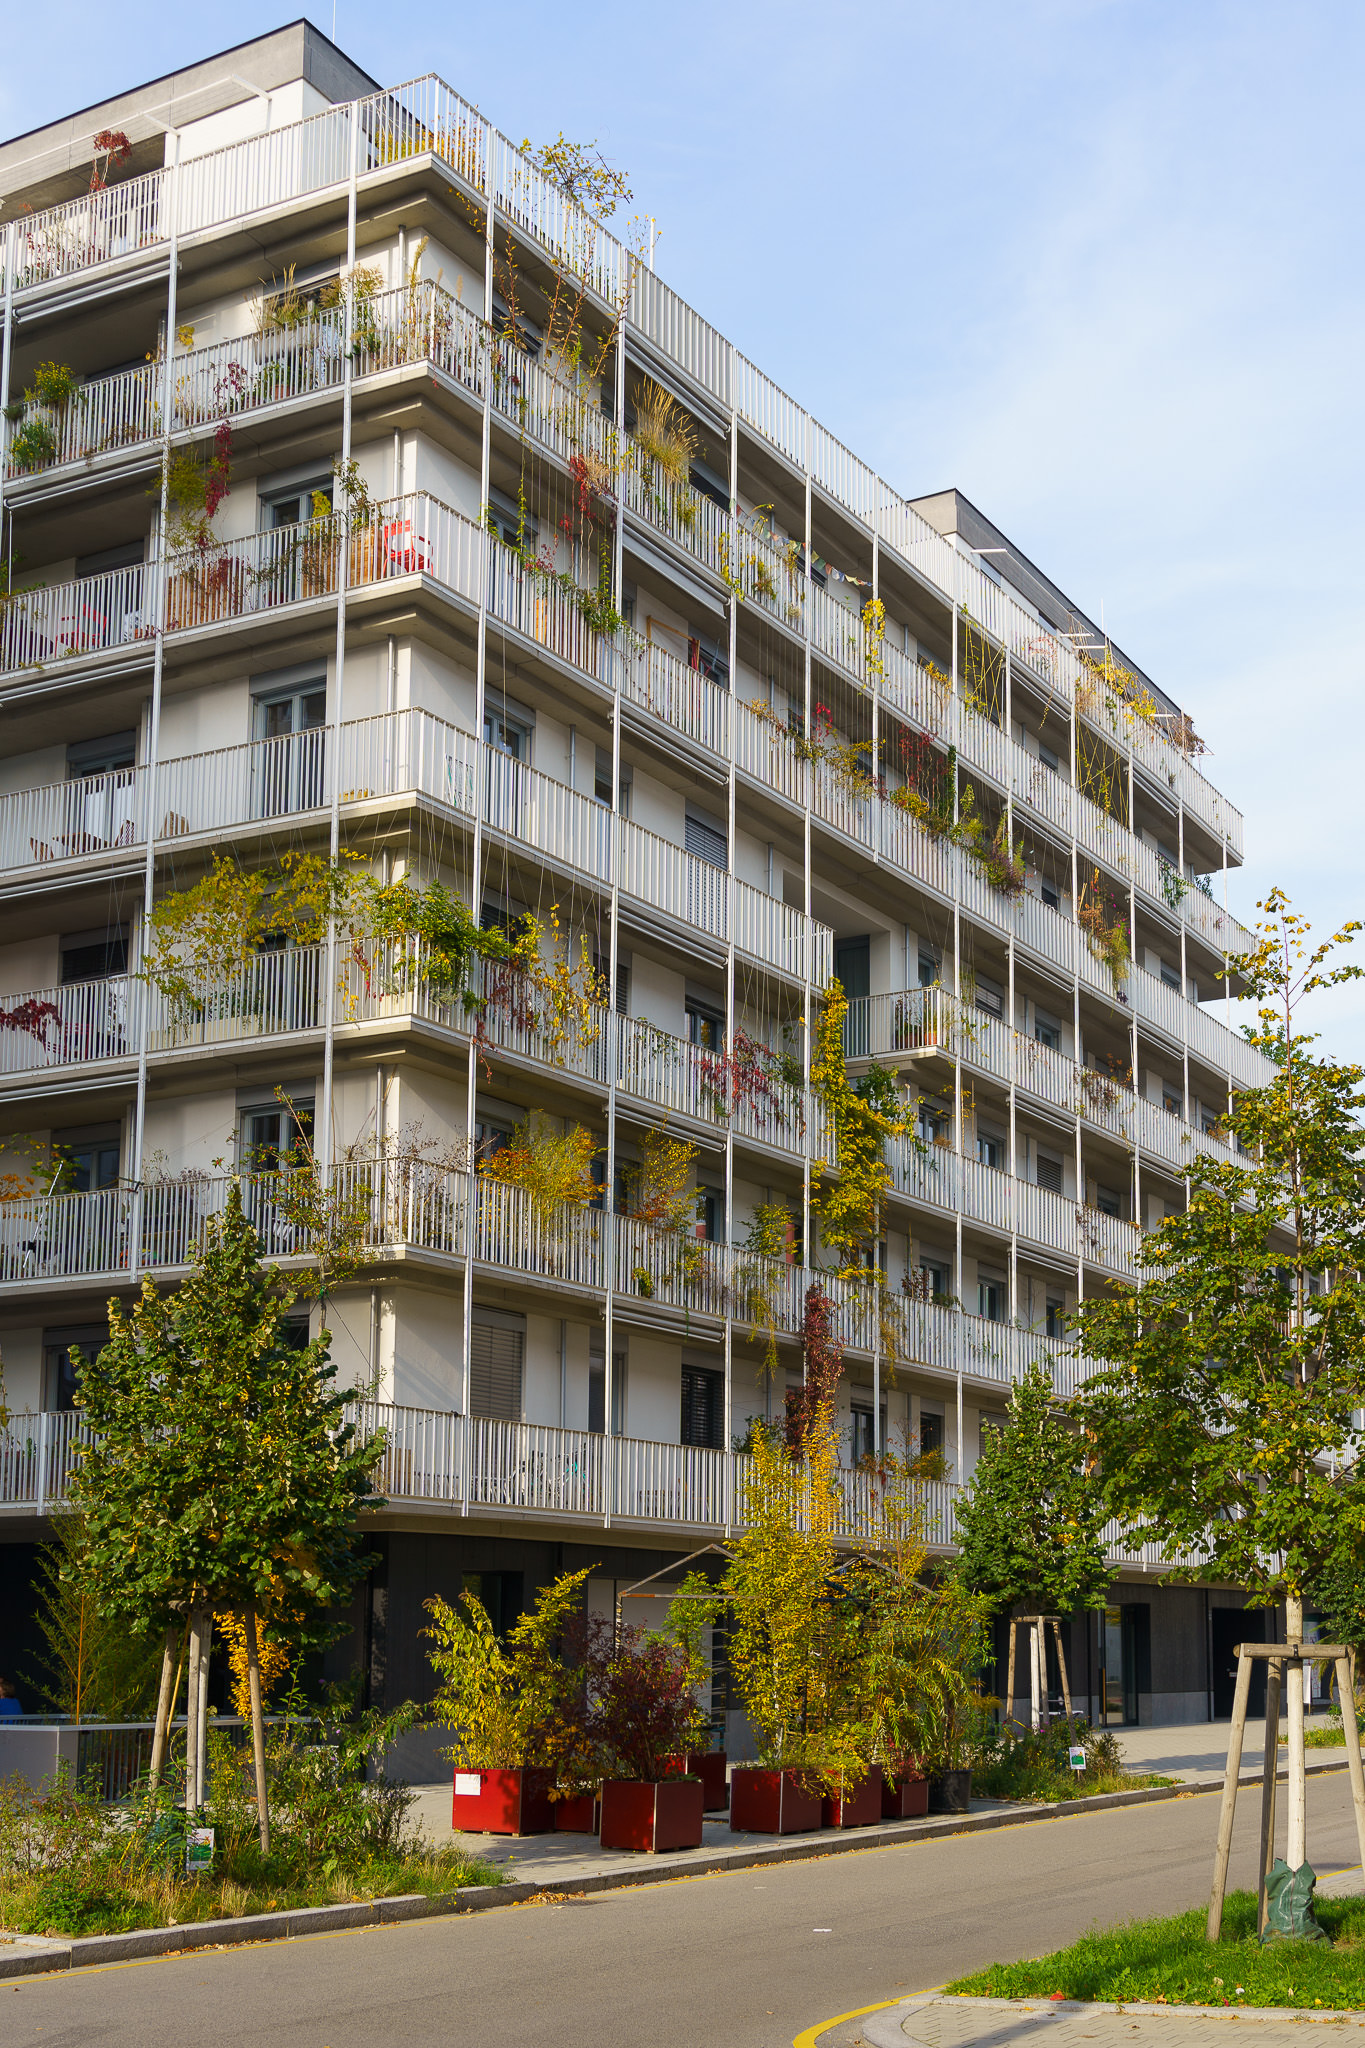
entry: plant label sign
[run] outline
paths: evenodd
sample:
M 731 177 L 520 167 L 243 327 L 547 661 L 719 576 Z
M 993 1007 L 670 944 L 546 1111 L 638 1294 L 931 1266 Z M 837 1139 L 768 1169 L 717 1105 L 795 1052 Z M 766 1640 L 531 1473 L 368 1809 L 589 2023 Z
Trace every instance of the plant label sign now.
M 1069 1760 L 1070 1768 L 1078 1774 L 1082 1774 L 1086 1766 L 1085 1750 L 1081 1745 L 1071 1746 L 1069 1752 Z
M 206 1875 L 211 1872 L 215 1847 L 215 1829 L 211 1827 L 190 1828 L 186 1840 L 186 1872 L 188 1876 Z
M 457 1797 L 477 1797 L 481 1794 L 482 1774 L 457 1772 L 455 1776 L 454 1791 Z

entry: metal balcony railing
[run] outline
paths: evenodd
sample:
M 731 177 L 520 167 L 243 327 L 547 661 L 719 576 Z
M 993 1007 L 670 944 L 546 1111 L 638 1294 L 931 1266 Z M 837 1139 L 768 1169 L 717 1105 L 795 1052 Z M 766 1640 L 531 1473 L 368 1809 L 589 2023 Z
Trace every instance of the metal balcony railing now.
M 705 1532 L 744 1528 L 754 1461 L 744 1453 L 357 1399 L 347 1413 L 364 1439 L 382 1436 L 384 1448 L 373 1478 L 377 1494 L 395 1507 L 424 1506 L 587 1522 L 616 1521 Z M 0 1436 L 0 1507 L 46 1513 L 65 1501 L 84 1433 L 78 1413 L 16 1413 Z M 845 1541 L 867 1542 L 893 1532 L 904 1512 L 901 1499 L 874 1470 L 838 1468 L 836 1534 Z M 931 1550 L 955 1548 L 957 1481 L 918 1481 L 910 1491 L 910 1511 Z M 1130 1545 L 1115 1522 L 1105 1534 L 1114 1563 L 1155 1567 L 1167 1562 L 1157 1543 Z

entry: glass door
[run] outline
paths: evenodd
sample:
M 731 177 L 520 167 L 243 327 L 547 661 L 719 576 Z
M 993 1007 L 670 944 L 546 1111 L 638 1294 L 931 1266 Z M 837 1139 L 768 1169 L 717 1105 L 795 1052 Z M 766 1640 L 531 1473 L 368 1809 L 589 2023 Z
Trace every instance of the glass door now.
M 1103 1611 L 1100 1621 L 1100 1700 L 1101 1718 L 1105 1725 L 1136 1725 L 1138 1718 L 1135 1645 L 1135 1623 L 1132 1608 L 1108 1605 Z
M 325 683 L 312 683 L 296 691 L 260 702 L 257 714 L 260 739 L 267 743 L 258 748 L 256 816 L 268 817 L 319 808 L 325 800 L 325 767 L 327 696 Z

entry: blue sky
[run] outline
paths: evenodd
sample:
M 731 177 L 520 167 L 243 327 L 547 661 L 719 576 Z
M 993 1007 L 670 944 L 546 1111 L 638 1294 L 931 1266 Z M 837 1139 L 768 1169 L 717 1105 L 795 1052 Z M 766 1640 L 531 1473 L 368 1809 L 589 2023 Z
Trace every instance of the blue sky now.
M 1365 10 L 1357 4 L 1136 0 L 979 0 L 973 7 L 695 3 L 684 11 L 618 6 L 376 9 L 338 0 L 336 40 L 385 84 L 435 69 L 512 136 L 596 138 L 663 229 L 656 263 L 671 283 L 828 426 L 910 495 L 958 484 L 1189 711 L 1211 748 L 1206 771 L 1246 813 L 1248 864 L 1231 895 L 1243 916 L 1275 881 L 1320 925 L 1365 912 L 1358 787 L 1365 765 L 1361 372 L 1360 106 Z M 0 81 L 0 129 L 12 134 L 290 18 L 249 0 L 222 16 L 164 5 L 57 0 Z M 1318 1020 L 1334 1050 L 1365 1059 L 1365 993 L 1325 998 Z

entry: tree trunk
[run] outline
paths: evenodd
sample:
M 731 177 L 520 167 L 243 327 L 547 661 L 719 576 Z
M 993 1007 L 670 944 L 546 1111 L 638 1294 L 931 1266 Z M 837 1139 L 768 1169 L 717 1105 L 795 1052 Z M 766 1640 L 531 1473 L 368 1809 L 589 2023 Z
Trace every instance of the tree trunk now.
M 173 1711 L 173 1688 L 177 1677 L 176 1666 L 180 1632 L 178 1625 L 174 1622 L 167 1626 L 149 1769 L 149 1789 L 153 1791 L 158 1787 L 165 1762 L 171 1716 Z
M 261 1689 L 257 1619 L 254 1607 L 246 1606 L 243 1617 L 247 1656 L 257 1805 L 262 1856 L 268 1856 L 270 1849 L 270 1832 Z
M 1014 1717 L 1014 1694 L 1017 1638 L 1019 1623 L 1017 1618 L 1011 1618 L 1009 1625 L 1009 1642 L 1006 1687 L 1006 1694 L 1004 1702 L 1004 1720 L 1007 1725 Z
M 1060 1679 L 1065 1717 L 1069 1723 L 1074 1719 L 1067 1664 L 1059 1620 L 1053 1624 L 1053 1628 L 1059 1664 Z
M 202 1807 L 207 1798 L 207 1765 L 206 1744 L 209 1703 L 209 1672 L 213 1622 L 212 1609 L 206 1607 L 201 1613 L 200 1658 L 196 1730 L 198 1802 Z
M 1029 1627 L 1030 1705 L 1030 1725 L 1034 1732 L 1038 1732 L 1041 1726 L 1041 1713 L 1039 1693 L 1038 1653 L 1039 1637 L 1039 1625 L 1036 1619 L 1031 1617 Z
M 1287 1774 L 1287 1826 L 1285 1860 L 1291 1870 L 1298 1870 L 1306 1860 L 1306 1793 L 1302 1662 L 1288 1664 L 1286 1669 L 1288 1736 Z M 1303 1618 L 1301 1597 L 1286 1596 L 1286 1638 L 1292 1643 L 1302 1641 Z
M 198 1738 L 201 1659 L 200 1655 L 201 1611 L 192 1606 L 189 1617 L 189 1643 L 187 1665 L 187 1717 L 186 1740 L 185 1807 L 187 1815 L 194 1813 L 201 1802 L 198 1757 Z

